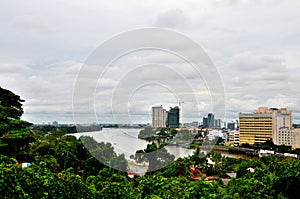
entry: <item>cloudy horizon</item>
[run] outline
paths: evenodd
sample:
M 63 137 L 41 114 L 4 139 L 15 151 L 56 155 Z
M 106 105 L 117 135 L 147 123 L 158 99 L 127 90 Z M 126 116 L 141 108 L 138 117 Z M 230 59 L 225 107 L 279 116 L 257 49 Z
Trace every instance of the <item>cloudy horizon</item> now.
M 191 0 L 182 2 L 166 1 L 98 1 L 94 0 L 82 1 L 33 1 L 20 2 L 12 1 L 2 2 L 0 18 L 1 29 L 0 62 L 0 86 L 16 93 L 25 101 L 23 119 L 35 123 L 58 121 L 60 123 L 73 123 L 73 90 L 80 72 L 84 72 L 82 81 L 88 81 L 103 66 L 91 67 L 86 71 L 79 71 L 86 64 L 90 55 L 104 42 L 121 33 L 146 27 L 165 28 L 182 34 L 199 44 L 205 51 L 214 64 L 224 88 L 225 100 L 225 116 L 218 112 L 218 106 L 212 107 L 211 96 L 215 94 L 207 86 L 205 78 L 214 79 L 214 77 L 202 77 L 173 55 L 160 51 L 146 50 L 125 55 L 114 62 L 102 77 L 94 80 L 98 82 L 94 95 L 94 109 L 85 109 L 85 99 L 82 95 L 82 106 L 77 111 L 82 114 L 77 123 L 92 121 L 88 115 L 95 115 L 100 123 L 113 122 L 117 115 L 117 121 L 128 122 L 122 115 L 129 115 L 133 123 L 151 123 L 151 106 L 163 104 L 165 108 L 178 105 L 178 101 L 184 101 L 182 108 L 183 122 L 199 121 L 210 112 L 214 112 L 216 117 L 228 121 L 238 118 L 238 112 L 252 112 L 260 106 L 275 107 L 287 107 L 293 111 L 293 123 L 300 123 L 300 94 L 297 87 L 300 83 L 297 73 L 300 67 L 300 16 L 299 12 L 300 2 L 291 0 L 284 1 L 274 0 L 223 0 L 201 1 Z M 170 43 L 192 57 L 200 56 L 189 51 L 189 47 L 180 45 L 179 41 Z M 156 85 L 155 81 L 165 79 L 169 80 Z M 129 93 L 127 88 L 132 88 Z

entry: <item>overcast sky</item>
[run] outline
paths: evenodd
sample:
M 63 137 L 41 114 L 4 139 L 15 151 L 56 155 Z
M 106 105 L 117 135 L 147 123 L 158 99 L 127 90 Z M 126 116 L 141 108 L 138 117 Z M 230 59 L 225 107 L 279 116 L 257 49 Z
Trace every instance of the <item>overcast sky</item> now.
M 216 116 L 228 121 L 238 118 L 238 112 L 253 112 L 258 106 L 279 107 L 286 107 L 293 110 L 294 123 L 300 123 L 300 95 L 299 91 L 300 81 L 299 75 L 300 63 L 300 0 L 229 0 L 143 1 L 137 0 L 117 1 L 81 0 L 17 1 L 1 1 L 0 13 L 0 86 L 13 91 L 25 99 L 23 119 L 36 123 L 57 121 L 61 123 L 74 123 L 72 106 L 73 90 L 77 75 L 91 53 L 103 43 L 118 34 L 136 29 L 150 27 L 167 28 L 178 32 L 197 42 L 205 51 L 214 64 L 223 83 L 225 98 L 225 116 L 218 112 L 218 106 L 212 107 L 211 93 L 204 80 L 179 59 L 169 53 L 152 50 L 133 52 L 117 59 L 101 78 L 94 79 L 101 83 L 95 86 L 94 110 L 85 109 L 84 100 L 80 102 L 82 106 L 76 108 L 75 112 L 81 113 L 76 122 L 93 122 L 91 115 L 96 115 L 99 122 L 128 121 L 122 119 L 124 115 L 129 115 L 133 123 L 151 123 L 151 105 L 162 105 L 166 108 L 177 105 L 179 101 L 185 101 L 182 105 L 183 122 L 198 121 L 209 112 L 215 112 Z M 91 67 L 82 75 L 86 79 L 93 78 L 92 74 L 99 72 L 101 66 Z M 183 51 L 189 51 L 188 47 L 174 41 Z M 168 79 L 167 86 L 155 82 L 162 79 Z M 152 84 L 142 84 L 144 79 L 151 80 Z

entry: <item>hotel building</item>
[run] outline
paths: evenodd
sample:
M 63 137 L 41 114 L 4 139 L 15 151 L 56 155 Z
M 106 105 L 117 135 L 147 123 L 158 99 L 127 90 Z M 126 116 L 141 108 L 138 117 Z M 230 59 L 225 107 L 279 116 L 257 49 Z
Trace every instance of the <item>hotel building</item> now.
M 248 143 L 248 144 L 261 143 L 271 139 L 276 145 L 285 144 L 287 145 L 291 143 L 290 136 L 292 124 L 292 111 L 285 108 L 278 109 L 274 108 L 261 107 L 253 113 L 239 113 L 239 144 Z

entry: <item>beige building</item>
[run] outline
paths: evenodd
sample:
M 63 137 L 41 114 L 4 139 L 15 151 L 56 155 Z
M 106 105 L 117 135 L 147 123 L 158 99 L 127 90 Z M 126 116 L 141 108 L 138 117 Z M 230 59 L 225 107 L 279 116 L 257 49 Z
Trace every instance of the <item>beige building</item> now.
M 244 113 L 240 113 L 239 116 L 239 133 L 240 131 L 239 139 L 239 143 L 240 145 L 245 143 L 252 144 L 257 143 L 261 143 L 272 138 L 272 114 L 270 113 L 248 113 L 250 114 Z
M 162 127 L 166 127 L 167 116 L 167 112 L 164 108 L 163 110 L 163 106 L 155 106 L 153 107 L 152 108 L 152 127 L 157 128 Z
M 296 149 L 300 149 L 300 128 L 295 128 L 294 130 L 293 128 L 293 133 L 294 131 L 293 136 L 294 136 L 293 139 L 293 143 L 292 148 Z
M 283 108 L 279 109 L 275 109 L 272 111 L 273 123 L 273 135 L 272 139 L 275 145 L 282 145 L 284 144 L 290 146 L 292 145 L 291 137 L 293 137 L 292 134 L 292 111 L 291 111 L 286 108 Z
M 275 108 L 268 109 L 267 107 L 260 107 L 253 113 L 239 113 L 239 128 L 240 126 L 239 133 L 240 131 L 239 140 L 239 144 L 247 143 L 251 144 L 258 143 L 262 143 L 268 140 L 272 139 L 275 144 L 280 145 L 280 143 L 290 143 L 290 136 L 284 140 L 287 134 L 291 133 L 292 121 L 292 112 L 286 108 L 277 109 Z

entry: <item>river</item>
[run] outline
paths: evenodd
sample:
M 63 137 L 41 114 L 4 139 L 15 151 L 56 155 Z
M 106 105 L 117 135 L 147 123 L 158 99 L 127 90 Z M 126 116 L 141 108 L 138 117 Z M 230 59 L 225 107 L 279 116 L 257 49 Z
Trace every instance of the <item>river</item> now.
M 111 143 L 114 148 L 114 151 L 118 154 L 124 154 L 128 162 L 129 169 L 134 172 L 140 175 L 144 175 L 148 169 L 148 165 L 140 165 L 136 163 L 133 159 L 130 159 L 130 155 L 134 155 L 137 150 L 145 149 L 149 143 L 149 142 L 138 138 L 138 135 L 141 129 L 137 129 L 131 128 L 132 129 L 110 128 L 105 128 L 100 131 L 71 134 L 78 138 L 81 136 L 90 136 L 94 138 L 98 142 Z M 178 159 L 180 157 L 186 157 L 193 154 L 195 150 L 193 149 L 189 149 L 172 145 L 169 145 L 165 147 L 167 151 L 175 156 L 175 159 Z M 224 156 L 234 158 L 239 158 L 250 159 L 251 157 L 245 155 L 235 154 L 231 154 L 225 151 L 219 151 L 219 150 L 215 152 L 221 153 Z M 205 153 L 205 151 L 201 151 Z
M 132 128 L 132 129 L 110 128 L 105 128 L 101 131 L 89 132 L 80 133 L 72 134 L 78 138 L 81 136 L 90 136 L 94 138 L 97 142 L 102 142 L 111 143 L 114 148 L 114 151 L 119 154 L 124 154 L 126 158 L 126 159 L 130 159 L 130 155 L 134 155 L 137 150 L 145 149 L 149 143 L 149 142 L 146 141 L 141 139 L 138 139 L 138 135 L 141 129 L 136 129 Z M 166 146 L 167 151 L 172 154 L 177 158 L 181 157 L 185 157 L 193 154 L 194 150 L 182 148 L 183 147 L 171 146 Z
M 81 136 L 90 136 L 94 138 L 98 142 L 102 142 L 111 143 L 114 148 L 114 151 L 119 154 L 124 154 L 127 160 L 132 161 L 130 158 L 130 155 L 134 155 L 137 150 L 145 149 L 150 142 L 140 139 L 138 139 L 138 135 L 141 129 L 137 129 L 131 128 L 132 129 L 112 128 L 104 128 L 102 131 L 88 132 L 72 134 L 78 138 Z M 168 152 L 174 155 L 176 159 L 180 157 L 186 157 L 193 154 L 195 150 L 193 149 L 188 149 L 172 145 L 168 145 L 166 148 Z M 227 157 L 236 158 L 240 158 L 249 159 L 250 157 L 246 155 L 236 154 L 232 154 L 225 151 L 215 151 Z

